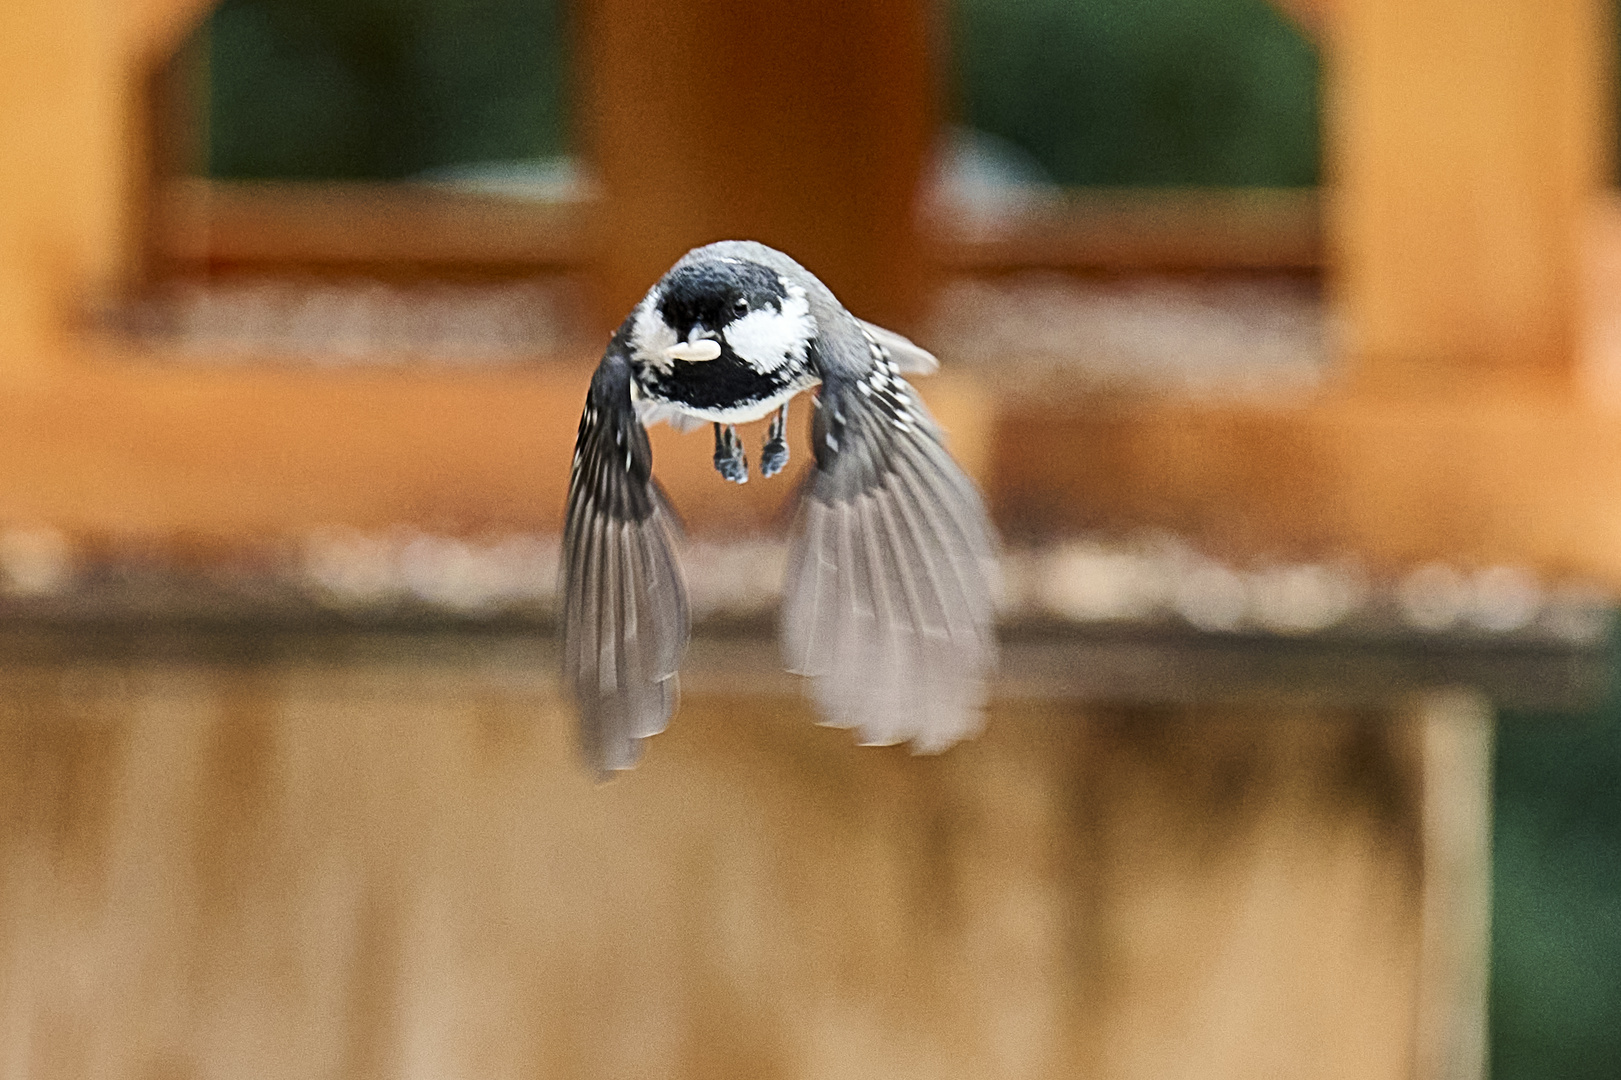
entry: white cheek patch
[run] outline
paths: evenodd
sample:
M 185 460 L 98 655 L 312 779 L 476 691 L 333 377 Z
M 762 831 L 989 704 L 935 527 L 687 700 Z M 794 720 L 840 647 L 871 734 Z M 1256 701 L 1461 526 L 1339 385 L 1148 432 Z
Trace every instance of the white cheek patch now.
M 775 370 L 792 360 L 804 361 L 808 343 L 815 334 L 815 323 L 810 314 L 805 289 L 788 283 L 781 311 L 765 308 L 755 310 L 726 326 L 722 332 L 733 353 L 758 371 L 767 372 Z
M 632 326 L 630 342 L 633 351 L 638 357 L 666 374 L 672 369 L 672 359 L 667 353 L 679 343 L 675 331 L 664 320 L 657 309 L 661 294 L 655 289 L 647 295 L 637 309 Z

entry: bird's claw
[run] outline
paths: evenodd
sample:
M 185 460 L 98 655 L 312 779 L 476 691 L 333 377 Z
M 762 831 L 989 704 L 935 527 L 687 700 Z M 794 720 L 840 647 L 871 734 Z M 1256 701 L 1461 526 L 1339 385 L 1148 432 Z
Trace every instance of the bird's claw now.
M 763 478 L 768 478 L 782 471 L 789 459 L 789 450 L 785 439 L 779 437 L 770 439 L 762 446 L 760 469 Z
M 785 402 L 777 411 L 770 422 L 767 433 L 767 439 L 762 448 L 761 465 L 762 478 L 768 478 L 780 472 L 786 465 L 789 459 L 789 453 L 785 434 L 788 406 Z
M 715 450 L 713 460 L 715 467 L 725 480 L 740 484 L 746 483 L 748 479 L 747 463 L 742 444 L 734 426 L 715 424 Z

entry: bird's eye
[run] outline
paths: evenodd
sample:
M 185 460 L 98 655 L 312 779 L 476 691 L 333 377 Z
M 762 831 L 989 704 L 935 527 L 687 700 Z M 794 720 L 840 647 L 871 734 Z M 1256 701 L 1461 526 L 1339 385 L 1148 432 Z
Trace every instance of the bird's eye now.
M 747 313 L 749 309 L 749 302 L 746 297 L 738 296 L 733 303 L 733 307 L 735 315 L 742 315 Z

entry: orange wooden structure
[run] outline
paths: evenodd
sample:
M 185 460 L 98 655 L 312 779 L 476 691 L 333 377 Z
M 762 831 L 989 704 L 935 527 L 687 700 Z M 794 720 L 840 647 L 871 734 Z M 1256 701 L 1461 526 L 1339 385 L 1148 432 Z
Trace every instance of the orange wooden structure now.
M 1040 498 L 1046 524 L 1149 521 L 1220 533 L 1212 495 L 1246 526 L 1213 540 L 1264 544 L 1284 535 L 1389 561 L 1443 555 L 1481 561 L 1510 559 L 1621 584 L 1621 449 L 1609 411 L 1616 366 L 1601 274 L 1614 274 L 1601 191 L 1608 141 L 1601 6 L 1594 0 L 1499 4 L 1489 18 L 1469 4 L 1348 1 L 1315 7 L 1327 48 L 1329 181 L 1322 220 L 1328 279 L 1338 305 L 1343 374 L 1318 396 L 1286 408 L 1152 400 L 1069 416 L 1006 412 L 987 396 L 980 457 L 1008 513 Z M 289 370 L 184 372 L 86 331 L 86 317 L 131 282 L 150 206 L 143 81 L 201 4 L 11 4 L 0 16 L 6 60 L 0 79 L 0 460 L 0 519 L 42 519 L 91 534 L 236 539 L 330 523 L 429 519 L 456 528 L 499 522 L 545 530 L 555 524 L 567 436 L 591 357 L 587 349 L 555 370 L 376 374 Z M 910 16 L 853 5 L 840 16 L 863 29 L 827 46 L 839 55 L 880 34 L 892 78 L 782 103 L 686 41 L 680 22 L 631 30 L 610 5 L 584 8 L 591 146 L 603 166 L 608 202 L 558 233 L 489 222 L 481 234 L 509 252 L 521 236 L 575 236 L 560 247 L 534 241 L 538 256 L 602 267 L 606 308 L 616 310 L 682 245 L 745 228 L 815 252 L 809 259 L 868 312 L 907 310 L 922 253 L 900 199 L 915 183 L 932 109 L 926 28 Z M 1066 250 L 1108 249 L 1119 217 L 1106 214 L 976 252 L 937 247 L 946 260 L 1050 264 Z M 1051 428 L 1094 449 L 1068 466 L 1057 492 L 1015 447 Z M 831 62 L 812 26 L 781 11 L 773 46 L 810 70 Z M 1313 259 L 1311 212 L 1277 240 L 1230 239 L 1282 264 Z M 711 69 L 647 113 L 625 79 L 678 80 L 662 56 Z M 871 131 L 872 161 L 827 164 L 821 150 L 828 138 Z M 732 154 L 755 160 L 753 199 L 720 198 Z M 871 184 L 804 215 L 798 196 L 857 183 Z M 744 94 L 748 122 L 725 127 L 733 90 Z M 802 129 L 760 124 L 781 103 Z M 270 242 L 296 245 L 296 232 L 277 225 Z M 680 474 L 685 443 L 664 454 Z

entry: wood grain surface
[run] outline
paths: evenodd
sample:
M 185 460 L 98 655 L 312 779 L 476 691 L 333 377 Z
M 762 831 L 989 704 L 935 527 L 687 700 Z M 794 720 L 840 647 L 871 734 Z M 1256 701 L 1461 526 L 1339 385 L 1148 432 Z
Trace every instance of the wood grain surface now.
M 354 637 L 206 660 L 163 653 L 11 658 L 0 674 L 0 1069 L 40 1079 L 179 1077 L 1045 1077 L 1412 1076 L 1423 904 L 1422 740 L 1416 722 L 1386 710 L 1011 702 L 994 708 L 986 737 L 934 759 L 853 746 L 846 733 L 816 727 L 799 698 L 695 689 L 638 771 L 599 787 L 576 764 L 552 666 L 530 641 L 396 640 Z

